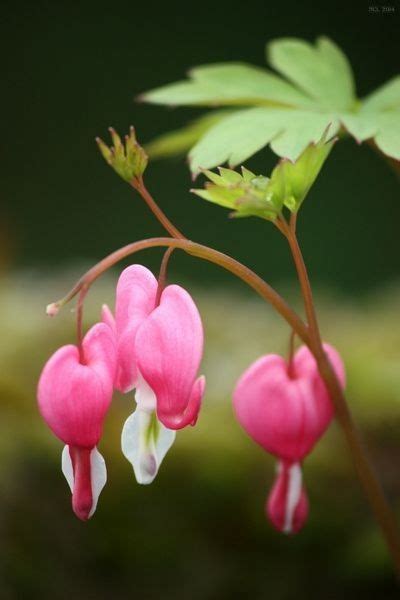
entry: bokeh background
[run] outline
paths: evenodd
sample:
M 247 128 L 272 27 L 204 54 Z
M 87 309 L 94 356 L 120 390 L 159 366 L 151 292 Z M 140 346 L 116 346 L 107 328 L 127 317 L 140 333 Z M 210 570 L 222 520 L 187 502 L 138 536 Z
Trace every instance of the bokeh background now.
M 186 122 L 199 113 L 193 109 L 169 109 L 135 104 L 133 98 L 142 91 L 181 78 L 191 65 L 239 59 L 263 66 L 265 41 L 287 35 L 314 40 L 319 33 L 329 35 L 343 48 L 353 64 L 360 98 L 398 72 L 400 7 L 396 0 L 389 15 L 370 11 L 373 1 L 349 4 L 259 0 L 247 2 L 194 3 L 60 3 L 38 1 L 34 3 L 3 3 L 0 23 L 3 62 L 0 236 L 0 476 L 0 599 L 155 599 L 308 598 L 398 598 L 389 558 L 359 488 L 342 436 L 335 424 L 305 465 L 306 481 L 312 508 L 309 523 L 301 534 L 290 539 L 279 535 L 264 521 L 263 504 L 275 470 L 273 461 L 249 440 L 234 421 L 230 405 L 231 390 L 240 372 L 261 353 L 286 350 L 288 334 L 285 324 L 245 287 L 211 265 L 174 253 L 169 278 L 190 288 L 204 316 L 207 342 L 203 366 L 209 389 L 197 428 L 181 432 L 154 485 L 140 489 L 118 447 L 122 423 L 133 407 L 133 398 L 115 397 L 102 445 L 110 476 L 94 519 L 83 525 L 71 513 L 69 492 L 59 468 L 61 446 L 40 421 L 35 405 L 35 386 L 43 361 L 61 344 L 74 340 L 74 315 L 67 309 L 55 320 L 46 320 L 42 307 L 62 295 L 85 268 L 119 246 L 163 231 L 136 196 L 103 162 L 93 141 L 96 134 L 105 137 L 109 124 L 124 132 L 133 123 L 142 142 Z M 324 335 L 342 351 L 348 368 L 348 396 L 388 495 L 400 517 L 400 334 L 399 325 L 400 278 L 398 240 L 400 210 L 398 180 L 382 158 L 349 139 L 337 145 L 301 212 L 300 237 L 317 295 Z M 292 266 L 286 247 L 272 227 L 255 219 L 229 221 L 224 211 L 189 194 L 190 177 L 184 158 L 151 164 L 147 184 L 173 221 L 191 238 L 233 254 L 282 290 L 294 304 L 298 302 Z M 102 301 L 112 302 L 117 270 L 102 279 L 89 295 L 86 326 L 97 320 Z M 248 164 L 258 170 L 270 170 L 276 159 L 265 149 Z M 154 250 L 137 258 L 157 270 L 161 252 Z

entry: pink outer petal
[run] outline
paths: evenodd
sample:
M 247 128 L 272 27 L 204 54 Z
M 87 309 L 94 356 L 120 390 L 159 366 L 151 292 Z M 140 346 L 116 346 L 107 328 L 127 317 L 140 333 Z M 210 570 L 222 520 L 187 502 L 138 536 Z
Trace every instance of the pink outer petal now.
M 277 355 L 268 355 L 261 358 L 248 368 L 239 380 L 234 392 L 234 408 L 239 421 L 248 434 L 268 452 L 291 461 L 299 461 L 308 454 L 329 425 L 333 415 L 333 408 L 326 390 L 317 379 L 316 372 L 309 368 L 309 362 L 303 376 L 302 369 L 296 367 L 295 378 L 289 378 L 287 371 L 287 365 L 284 359 Z
M 294 359 L 294 367 L 295 371 L 304 375 L 307 373 L 311 374 L 318 379 L 320 384 L 324 385 L 322 380 L 318 373 L 318 369 L 314 358 L 308 347 L 303 345 L 299 349 L 296 353 Z M 346 382 L 345 368 L 340 355 L 334 347 L 324 342 L 323 346 L 325 351 L 342 387 L 345 388 Z
M 307 519 L 309 510 L 308 501 L 304 486 L 302 486 L 299 495 L 295 508 L 289 516 L 288 511 L 288 505 L 290 490 L 290 467 L 294 465 L 286 464 L 281 464 L 275 482 L 267 500 L 266 507 L 266 512 L 269 519 L 275 528 L 279 531 L 290 534 L 295 534 L 303 527 Z
M 102 307 L 101 316 L 101 320 L 111 328 L 114 332 L 116 331 L 116 327 L 114 315 L 113 316 L 112 312 L 107 304 L 104 304 Z
M 201 376 L 196 380 L 191 392 L 186 410 L 183 415 L 177 416 L 171 416 L 168 413 L 164 415 L 162 412 L 158 411 L 157 415 L 160 421 L 169 429 L 175 430 L 180 429 L 188 425 L 194 426 L 196 424 L 201 405 L 201 403 L 205 389 L 205 377 Z
M 90 448 L 96 445 L 101 436 L 104 417 L 111 403 L 116 363 L 116 355 L 113 333 L 107 325 L 100 323 L 91 328 L 85 337 L 83 343 L 84 364 L 80 363 L 79 351 L 76 346 L 68 345 L 57 350 L 44 366 L 38 385 L 38 401 L 41 414 L 56 436 L 68 445 Z
M 135 347 L 140 372 L 157 397 L 157 417 L 167 428 L 179 429 L 196 420 L 204 388 L 204 380 L 195 380 L 202 356 L 203 346 L 203 330 L 200 315 L 190 295 L 181 286 L 171 285 L 166 288 L 161 295 L 160 304 L 142 324 L 137 333 Z
M 91 448 L 78 448 L 70 445 L 69 450 L 73 467 L 74 477 L 74 484 L 72 498 L 72 507 L 74 512 L 78 518 L 84 521 L 88 520 L 92 509 L 93 501 L 91 477 L 91 463 L 90 458 L 91 452 Z
M 135 339 L 138 328 L 154 308 L 157 289 L 157 281 L 151 271 L 140 265 L 132 265 L 123 271 L 118 281 L 116 292 L 115 323 L 117 339 L 117 348 L 118 362 L 115 387 L 123 393 L 130 391 L 134 388 L 137 377 L 137 366 L 135 352 Z

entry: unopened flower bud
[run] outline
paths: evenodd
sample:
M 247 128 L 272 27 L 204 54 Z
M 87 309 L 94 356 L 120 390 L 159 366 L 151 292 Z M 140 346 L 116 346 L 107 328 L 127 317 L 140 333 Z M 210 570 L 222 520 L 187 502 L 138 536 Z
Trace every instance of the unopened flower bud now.
M 96 138 L 99 149 L 106 161 L 124 180 L 130 183 L 135 179 L 142 176 L 147 166 L 148 158 L 144 150 L 137 142 L 134 128 L 131 126 L 129 135 L 125 136 L 125 143 L 122 142 L 120 137 L 116 131 L 112 128 L 109 129 L 113 144 L 110 148 L 100 138 Z
M 57 316 L 58 313 L 60 308 L 59 304 L 55 302 L 48 304 L 46 308 L 46 315 L 52 317 Z

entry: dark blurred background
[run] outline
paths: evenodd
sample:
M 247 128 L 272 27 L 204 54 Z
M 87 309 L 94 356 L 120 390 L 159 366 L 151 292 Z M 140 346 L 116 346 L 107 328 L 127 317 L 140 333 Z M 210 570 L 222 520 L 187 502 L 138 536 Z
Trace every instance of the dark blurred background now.
M 1 4 L 2 79 L 2 199 L 0 211 L 1 278 L 0 297 L 2 335 L 0 390 L 1 395 L 0 456 L 0 599 L 61 598 L 92 599 L 159 598 L 190 599 L 398 598 L 388 557 L 360 491 L 339 431 L 334 426 L 307 471 L 313 515 L 304 533 L 293 539 L 282 538 L 266 525 L 262 504 L 273 475 L 273 463 L 244 436 L 232 419 L 228 399 L 236 376 L 261 352 L 286 350 L 287 329 L 247 295 L 226 293 L 237 285 L 215 267 L 174 255 L 173 277 L 194 289 L 204 316 L 209 341 L 204 364 L 209 392 L 203 418 L 195 430 L 182 432 L 157 481 L 151 488 L 139 488 L 118 449 L 120 428 L 131 407 L 131 400 L 118 398 L 110 416 L 103 448 L 111 477 L 92 523 L 77 523 L 70 510 L 67 486 L 59 471 L 60 446 L 39 420 L 34 402 L 36 378 L 45 359 L 60 344 L 73 340 L 74 322 L 68 310 L 55 323 L 44 320 L 42 306 L 62 294 L 86 265 L 128 242 L 163 232 L 137 196 L 106 166 L 93 141 L 97 134 L 106 139 L 110 124 L 124 133 L 133 123 L 142 142 L 186 123 L 200 112 L 191 108 L 171 109 L 135 104 L 134 97 L 143 91 L 184 77 L 188 68 L 202 63 L 241 60 L 263 66 L 265 41 L 286 35 L 313 40 L 320 34 L 328 35 L 345 51 L 353 67 L 360 98 L 398 73 L 400 6 L 397 0 L 386 3 L 395 9 L 387 15 L 368 11 L 374 2 L 339 3 L 304 0 L 196 3 L 117 2 L 37 2 Z M 349 371 L 349 395 L 391 500 L 399 509 L 400 335 L 398 331 L 399 281 L 398 227 L 400 211 L 398 180 L 388 165 L 368 147 L 346 140 L 337 145 L 302 209 L 299 232 L 312 278 L 318 290 L 325 333 L 344 353 Z M 273 228 L 255 219 L 228 221 L 226 212 L 189 194 L 190 175 L 183 158 L 150 164 L 146 183 L 172 220 L 190 237 L 232 254 L 275 283 L 291 289 L 293 274 L 288 251 Z M 113 280 L 106 280 L 86 318 L 94 321 L 105 295 L 111 302 Z M 257 170 L 271 170 L 277 158 L 265 149 L 248 164 Z M 156 267 L 160 253 L 154 250 L 141 259 Z
M 208 62 L 240 60 L 263 66 L 265 42 L 279 36 L 295 36 L 312 41 L 321 33 L 332 37 L 349 57 L 354 71 L 360 98 L 398 73 L 400 5 L 396 0 L 394 14 L 369 13 L 372 1 L 351 3 L 254 0 L 244 5 L 236 2 L 190 3 L 121 2 L 117 4 L 40 2 L 3 4 L 2 12 L 5 73 L 3 69 L 3 147 L 2 156 L 3 220 L 12 244 L 12 260 L 21 265 L 46 263 L 58 266 L 76 257 L 95 259 L 132 240 L 162 231 L 143 205 L 101 160 L 94 142 L 96 134 L 106 138 L 109 124 L 124 132 L 134 123 L 143 142 L 185 123 L 200 111 L 186 108 L 176 109 L 134 104 L 134 97 L 148 89 L 183 78 L 189 67 Z M 398 273 L 398 227 L 400 207 L 396 177 L 373 151 L 350 140 L 338 145 L 308 199 L 302 215 L 301 234 L 313 279 L 351 291 L 378 286 Z M 191 183 L 184 159 L 155 163 L 148 169 L 147 183 L 165 210 L 190 238 L 209 243 L 235 255 L 271 279 L 286 279 L 292 271 L 285 250 L 275 231 L 254 219 L 229 222 L 225 211 L 201 201 L 188 193 Z M 216 268 L 182 261 L 181 270 L 197 278 L 222 278 Z M 277 158 L 264 149 L 253 163 L 256 169 L 269 172 Z

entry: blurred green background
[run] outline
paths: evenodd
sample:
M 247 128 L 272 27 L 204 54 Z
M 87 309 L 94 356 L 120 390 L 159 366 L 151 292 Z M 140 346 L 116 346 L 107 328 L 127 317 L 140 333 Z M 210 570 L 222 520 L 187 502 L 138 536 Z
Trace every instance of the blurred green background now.
M 35 385 L 44 360 L 61 344 L 74 340 L 74 316 L 67 308 L 55 321 L 44 318 L 43 306 L 62 295 L 87 265 L 127 242 L 163 232 L 137 197 L 101 160 L 93 140 L 111 125 L 124 132 L 132 122 L 143 142 L 198 115 L 194 109 L 168 109 L 134 104 L 133 97 L 147 89 L 181 78 L 191 65 L 237 59 L 263 66 L 265 41 L 287 35 L 313 40 L 321 33 L 332 37 L 348 55 L 354 68 L 359 96 L 366 94 L 398 72 L 399 5 L 388 15 L 369 12 L 370 1 L 347 5 L 288 1 L 284 3 L 257 0 L 248 3 L 182 4 L 131 3 L 3 3 L 0 28 L 4 59 L 2 163 L 0 318 L 2 341 L 0 348 L 0 599 L 126 599 L 131 597 L 189 599 L 398 598 L 388 556 L 362 496 L 339 430 L 334 425 L 306 464 L 305 475 L 311 503 L 310 523 L 298 537 L 286 538 L 274 532 L 264 520 L 263 505 L 273 477 L 274 461 L 251 443 L 232 418 L 229 395 L 240 372 L 262 352 L 286 350 L 288 328 L 249 291 L 213 266 L 174 254 L 170 278 L 187 286 L 198 301 L 206 328 L 206 351 L 202 370 L 209 380 L 204 409 L 196 429 L 182 431 L 153 486 L 140 488 L 119 449 L 120 427 L 132 408 L 132 398 L 117 397 L 108 419 L 102 448 L 110 475 L 94 519 L 85 525 L 76 520 L 70 509 L 69 491 L 59 469 L 61 446 L 42 424 L 36 410 Z M 400 371 L 398 222 L 400 215 L 398 180 L 385 162 L 370 149 L 349 140 L 337 145 L 305 204 L 298 229 L 316 289 L 324 335 L 343 352 L 348 370 L 348 396 L 386 489 L 400 517 Z M 233 254 L 281 289 L 295 304 L 298 300 L 290 257 L 284 244 L 272 227 L 255 219 L 228 221 L 226 212 L 189 194 L 191 180 L 184 159 L 151 164 L 146 182 L 166 212 L 189 237 Z M 98 283 L 89 296 L 86 325 L 96 321 L 102 301 L 111 302 L 117 271 Z M 260 171 L 273 167 L 276 158 L 265 149 L 248 165 Z M 161 253 L 155 250 L 138 258 L 156 269 Z

